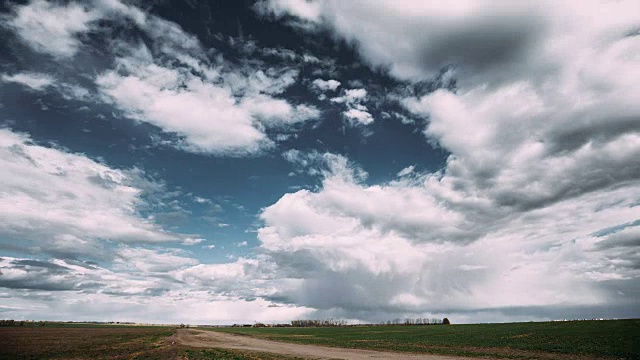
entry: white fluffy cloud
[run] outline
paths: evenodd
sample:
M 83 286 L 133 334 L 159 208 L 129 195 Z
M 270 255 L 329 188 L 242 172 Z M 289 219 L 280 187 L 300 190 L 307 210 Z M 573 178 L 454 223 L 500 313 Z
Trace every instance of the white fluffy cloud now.
M 35 50 L 41 52 L 46 53 L 58 58 L 64 58 L 72 56 L 77 52 L 82 43 L 76 37 L 89 30 L 89 23 L 98 19 L 98 14 L 77 3 L 71 3 L 67 5 L 62 5 L 41 0 L 34 0 L 27 6 L 16 6 L 15 11 L 15 16 L 4 24 L 13 29 L 21 39 Z
M 106 94 L 121 108 L 126 111 L 128 116 L 159 126 L 165 131 L 176 133 L 184 137 L 184 147 L 192 151 L 207 152 L 215 152 L 226 151 L 236 153 L 249 153 L 258 151 L 262 146 L 267 146 L 270 142 L 261 130 L 253 126 L 253 119 L 250 112 L 238 106 L 230 91 L 205 82 L 198 78 L 181 74 L 176 70 L 159 67 L 151 63 L 142 65 L 130 75 L 123 76 L 114 71 L 103 74 L 97 79 L 97 83 Z M 186 90 L 180 88 L 184 81 Z
M 265 134 L 264 127 L 284 127 L 319 117 L 319 110 L 307 105 L 293 105 L 284 100 L 275 98 L 270 95 L 280 93 L 293 82 L 277 77 L 271 77 L 260 71 L 248 78 L 237 72 L 217 75 L 215 69 L 208 68 L 210 79 L 192 75 L 189 68 L 174 68 L 156 64 L 148 49 L 143 46 L 131 56 L 120 60 L 119 71 L 109 71 L 99 76 L 96 81 L 103 93 L 130 117 L 153 124 L 170 133 L 175 133 L 183 138 L 182 147 L 188 151 L 237 155 L 256 153 L 274 144 Z M 238 93 L 242 94 L 241 101 L 236 98 Z M 194 59 L 199 66 L 203 66 Z
M 264 210 L 260 217 L 266 225 L 257 232 L 263 248 L 277 266 L 278 277 L 293 279 L 287 286 L 281 284 L 274 298 L 346 316 L 364 312 L 374 318 L 431 311 L 440 314 L 456 313 L 457 318 L 472 322 L 481 319 L 474 309 L 498 312 L 515 307 L 530 307 L 528 318 L 562 317 L 561 310 L 536 313 L 536 309 L 628 303 L 631 298 L 617 293 L 626 286 L 633 294 L 637 289 L 637 256 L 614 257 L 618 250 L 599 251 L 598 242 L 607 241 L 617 250 L 628 246 L 626 240 L 603 240 L 591 234 L 615 224 L 627 224 L 638 217 L 632 206 L 640 193 L 639 184 L 575 197 L 540 209 L 523 212 L 503 211 L 494 204 L 464 197 L 454 198 L 444 190 L 432 187 L 433 175 L 372 186 L 363 184 L 356 177 L 345 175 L 358 170 L 344 166 L 346 159 L 334 155 L 321 157 L 339 171 L 323 171 L 325 179 L 317 192 L 303 190 L 283 196 L 278 202 Z M 317 154 L 307 158 L 299 153 L 289 153 L 286 157 L 305 166 L 317 166 Z M 636 228 L 628 228 L 615 235 L 625 239 L 624 232 Z
M 302 104 L 294 105 L 285 100 L 274 97 L 296 82 L 298 71 L 291 69 L 281 69 L 269 68 L 264 71 L 250 68 L 236 68 L 223 63 L 211 64 L 197 58 L 203 50 L 194 44 L 193 56 L 177 53 L 173 50 L 163 53 L 163 57 L 176 57 L 182 65 L 170 65 L 158 60 L 146 46 L 132 47 L 128 44 L 121 44 L 124 54 L 117 61 L 117 69 L 105 72 L 96 78 L 96 83 L 107 98 L 124 111 L 130 117 L 156 125 L 166 132 L 176 134 L 182 139 L 181 148 L 194 152 L 234 155 L 254 154 L 273 146 L 273 141 L 266 136 L 265 128 L 275 127 L 285 130 L 296 124 L 318 118 L 320 113 L 315 107 Z M 176 47 L 180 43 L 173 43 L 171 39 L 161 39 Z M 175 35 L 188 36 L 177 29 Z
M 346 89 L 341 96 L 329 99 L 333 102 L 345 104 L 348 109 L 342 113 L 352 124 L 370 125 L 374 120 L 373 117 L 368 111 L 367 107 L 363 104 L 367 99 L 367 91 L 364 89 Z
M 315 79 L 312 83 L 313 87 L 321 91 L 329 91 L 327 90 L 335 91 L 341 84 L 339 81 L 331 79 L 327 80 L 319 79 Z
M 74 257 L 80 255 L 98 257 L 104 245 L 98 239 L 120 242 L 140 242 L 153 243 L 180 240 L 181 236 L 164 231 L 154 224 L 147 221 L 138 214 L 137 208 L 144 205 L 141 196 L 146 188 L 153 188 L 158 186 L 144 178 L 142 172 L 136 169 L 126 170 L 113 169 L 79 154 L 70 153 L 54 148 L 49 148 L 33 144 L 27 136 L 4 129 L 0 131 L 0 161 L 5 172 L 0 181 L 2 191 L 0 195 L 0 230 L 5 240 L 2 244 L 4 248 Z
M 248 65 L 235 65 L 220 59 L 211 62 L 196 36 L 187 33 L 178 25 L 116 0 L 95 0 L 84 3 L 55 4 L 37 0 L 24 5 L 15 5 L 12 14 L 3 19 L 5 24 L 36 51 L 47 53 L 57 58 L 71 57 L 83 46 L 92 46 L 89 41 L 83 41 L 91 31 L 109 32 L 108 27 L 96 28 L 98 21 L 125 23 L 142 31 L 152 43 L 149 47 L 126 38 L 111 38 L 110 54 L 115 57 L 115 68 L 101 73 L 94 79 L 104 101 L 112 103 L 133 119 L 150 123 L 179 138 L 178 147 L 193 152 L 233 155 L 255 154 L 275 144 L 266 134 L 266 128 L 274 127 L 281 131 L 292 131 L 297 124 L 319 118 L 320 112 L 315 107 L 303 104 L 293 104 L 277 97 L 297 81 L 298 71 L 290 68 L 254 68 Z M 47 75 L 26 73 L 3 77 L 3 81 L 19 82 L 40 91 L 50 84 L 66 98 L 86 99 L 90 96 L 87 91 L 71 84 L 57 84 Z

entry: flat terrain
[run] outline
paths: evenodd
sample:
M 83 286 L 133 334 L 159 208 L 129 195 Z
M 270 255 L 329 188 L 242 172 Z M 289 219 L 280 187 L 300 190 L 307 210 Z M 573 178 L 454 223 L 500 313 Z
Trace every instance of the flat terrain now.
M 65 326 L 23 327 L 0 327 L 0 359 L 162 359 L 193 359 L 197 360 L 212 359 L 237 360 L 284 360 L 297 358 L 266 353 L 219 349 L 199 349 L 179 344 L 175 338 L 176 329 L 167 327 L 152 327 L 85 325 L 74 324 Z
M 458 356 L 542 359 L 640 359 L 640 320 L 612 320 L 608 321 L 584 321 L 462 325 L 440 326 L 381 326 L 330 328 L 216 328 L 215 331 L 248 335 L 262 339 L 294 343 L 346 348 Z
M 154 327 L 65 324 L 48 324 L 44 327 L 0 327 L 0 359 L 192 359 L 259 360 L 324 358 L 343 359 L 452 359 L 466 356 L 490 359 L 640 359 L 640 320 L 621 320 L 617 321 L 598 321 L 430 326 L 379 326 L 332 328 L 223 328 L 177 329 L 170 327 Z
M 181 344 L 196 347 L 208 347 L 242 350 L 262 351 L 275 354 L 300 357 L 306 359 L 333 359 L 356 360 L 376 359 L 417 360 L 460 360 L 464 358 L 437 355 L 415 354 L 407 354 L 356 349 L 350 349 L 322 346 L 297 344 L 258 339 L 253 337 L 239 335 L 213 331 L 204 331 L 181 329 L 177 335 L 177 339 Z

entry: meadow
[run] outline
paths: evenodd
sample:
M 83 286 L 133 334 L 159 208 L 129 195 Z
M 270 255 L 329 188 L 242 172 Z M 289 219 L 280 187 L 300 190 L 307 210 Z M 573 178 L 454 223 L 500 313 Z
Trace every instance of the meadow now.
M 466 356 L 529 359 L 547 359 L 552 358 L 581 359 L 613 358 L 618 359 L 640 359 L 640 320 L 630 320 L 541 322 L 490 324 L 419 326 L 379 326 L 316 328 L 218 328 L 214 330 L 247 335 L 265 339 L 306 344 L 387 351 L 392 351 Z

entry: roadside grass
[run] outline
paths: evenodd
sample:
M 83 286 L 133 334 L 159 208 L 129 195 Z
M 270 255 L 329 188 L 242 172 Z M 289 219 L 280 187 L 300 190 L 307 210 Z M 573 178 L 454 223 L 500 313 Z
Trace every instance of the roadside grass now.
M 374 326 L 327 328 L 205 328 L 202 329 L 248 335 L 260 338 L 287 342 L 349 348 L 465 356 L 532 359 L 544 359 L 555 358 L 576 359 L 593 358 L 640 359 L 640 319 L 629 320 L 546 322 L 513 323 L 501 324 L 481 324 L 438 326 Z
M 266 360 L 285 359 L 290 360 L 297 359 L 264 353 L 217 349 L 198 349 L 177 344 L 171 337 L 176 333 L 176 328 L 152 326 L 146 327 L 136 326 L 108 325 L 74 324 L 70 326 L 62 326 L 28 327 L 0 327 L 0 359 L 90 359 L 94 360 L 107 359 L 186 359 L 203 360 L 207 359 L 226 360 Z

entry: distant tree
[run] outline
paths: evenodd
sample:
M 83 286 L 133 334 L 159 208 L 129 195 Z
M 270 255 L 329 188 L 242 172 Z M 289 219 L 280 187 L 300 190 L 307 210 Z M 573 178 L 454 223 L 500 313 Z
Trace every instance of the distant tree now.
M 448 318 L 444 318 L 442 321 L 442 324 L 445 325 L 450 325 L 450 322 Z

